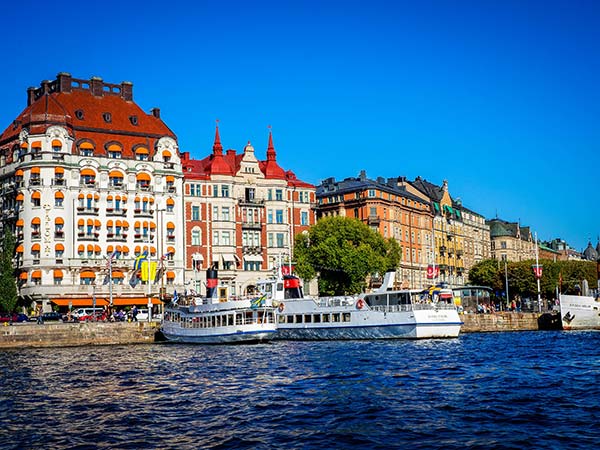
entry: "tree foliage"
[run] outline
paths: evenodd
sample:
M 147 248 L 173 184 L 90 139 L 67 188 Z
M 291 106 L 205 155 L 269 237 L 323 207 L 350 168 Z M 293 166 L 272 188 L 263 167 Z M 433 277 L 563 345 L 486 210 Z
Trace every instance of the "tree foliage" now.
M 14 236 L 10 230 L 7 230 L 4 235 L 2 241 L 2 245 L 0 251 L 0 309 L 6 312 L 13 312 L 17 303 L 17 288 L 14 274 L 13 259 L 15 248 L 15 240 Z
M 400 261 L 400 246 L 393 238 L 385 239 L 378 233 L 372 230 L 368 226 L 356 219 L 336 216 L 320 219 L 307 233 L 299 235 L 295 238 L 294 257 L 296 265 L 296 273 L 305 280 L 310 280 L 318 276 L 319 292 L 323 295 L 338 295 L 359 293 L 365 289 L 365 282 L 368 274 L 383 273 L 389 270 L 395 270 Z
M 597 287 L 597 263 L 589 261 L 561 261 L 539 260 L 544 269 L 540 282 L 540 293 L 543 298 L 555 298 L 557 287 L 561 293 L 578 293 L 582 290 L 583 279 L 587 280 L 589 287 Z M 532 270 L 535 260 L 516 262 L 507 262 L 506 269 L 508 280 L 509 296 L 512 298 L 516 296 L 535 298 L 537 294 L 537 283 Z M 485 260 L 472 267 L 469 272 L 469 284 L 489 286 L 497 292 L 505 292 L 505 267 L 504 262 L 493 260 Z

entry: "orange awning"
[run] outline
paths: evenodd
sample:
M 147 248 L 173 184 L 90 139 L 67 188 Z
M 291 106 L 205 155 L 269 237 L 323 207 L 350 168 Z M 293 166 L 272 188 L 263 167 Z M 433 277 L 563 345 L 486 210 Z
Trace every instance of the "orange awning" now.
M 97 194 L 94 194 L 94 200 L 97 201 L 101 198 L 100 197 L 99 194 L 95 193 Z
M 150 229 L 154 230 L 156 227 L 155 223 L 151 222 L 150 225 Z
M 153 255 L 157 254 L 156 253 L 156 248 L 152 246 L 151 245 L 150 252 Z
M 150 204 L 153 204 L 155 202 L 154 198 L 151 197 L 149 200 Z
M 40 174 L 40 167 L 33 167 L 30 169 L 30 173 L 33 174 Z
M 57 191 L 55 194 L 55 198 L 62 199 L 64 198 L 64 193 L 63 195 L 62 191 Z
M 62 142 L 60 140 L 54 139 L 52 142 L 51 146 L 54 147 L 62 147 Z
M 83 197 L 85 197 L 83 193 L 80 193 L 78 196 L 79 201 L 80 200 L 85 198 Z
M 100 220 L 96 219 L 94 222 L 94 226 L 97 228 L 101 227 L 101 223 Z
M 80 278 L 96 278 L 96 276 L 95 272 L 91 271 L 84 271 L 80 273 Z
M 99 245 L 95 245 L 94 248 L 94 252 L 97 253 L 101 253 L 101 247 Z
M 109 177 L 114 178 L 123 178 L 124 176 L 121 172 L 117 170 L 114 170 L 109 173 Z
M 107 248 L 107 254 L 112 254 L 114 250 L 114 249 L 113 245 L 109 245 Z
M 23 142 L 20 146 L 21 149 L 27 149 L 28 147 L 28 146 L 27 142 Z
M 41 223 L 41 219 L 38 217 L 34 217 L 31 222 L 31 224 L 36 225 L 36 224 L 40 224 Z
M 17 202 L 21 202 L 24 201 L 24 194 L 21 192 L 17 194 L 16 199 Z
M 84 218 L 83 220 L 82 218 L 78 220 L 78 226 L 83 226 L 85 225 Z
M 83 176 L 96 176 L 96 172 L 93 169 L 87 168 L 80 170 L 80 175 Z
M 86 199 L 91 200 L 93 197 L 94 196 L 90 193 L 88 193 L 86 197 Z
M 42 277 L 42 273 L 41 270 L 34 270 L 31 275 L 32 280 L 33 279 L 36 278 L 38 279 Z
M 124 278 L 124 276 L 123 272 L 114 270 L 112 273 L 112 278 Z
M 137 196 L 134 198 L 134 202 L 136 203 L 139 203 L 141 200 L 139 196 Z
M 162 153 L 163 158 L 171 158 L 172 155 L 170 151 L 166 150 L 165 149 Z
M 18 253 L 22 253 L 24 252 L 24 248 L 23 244 L 21 244 L 17 247 L 16 252 Z
M 93 226 L 94 224 L 94 220 L 92 219 L 87 219 L 87 226 Z
M 113 220 L 108 220 L 106 224 L 107 228 L 113 227 Z
M 116 220 L 115 222 L 115 226 L 120 227 L 122 227 L 122 221 L 120 220 Z
M 166 176 L 166 182 L 169 183 L 173 183 L 175 180 L 174 176 L 170 175 Z
M 129 226 L 129 225 L 128 221 L 124 220 L 122 224 L 123 224 L 123 228 L 128 228 Z
M 25 172 L 21 169 L 19 169 L 15 172 L 15 176 L 18 177 L 23 177 L 24 173 Z
M 20 279 L 23 280 L 27 280 L 28 277 L 27 272 L 21 272 L 19 276 Z
M 62 167 L 55 167 L 55 174 L 63 174 L 64 172 L 64 168 Z
M 136 246 L 134 250 L 134 254 L 135 252 L 136 254 L 141 252 L 141 250 L 140 246 Z
M 123 244 L 122 251 L 123 253 L 127 254 L 129 253 L 129 249 L 128 246 L 124 245 Z
M 168 198 L 166 201 L 166 204 L 169 205 L 174 205 L 175 203 L 175 202 L 172 198 Z
M 57 217 L 55 220 L 55 224 L 64 224 L 64 219 L 61 217 Z
M 112 195 L 108 195 L 106 199 L 108 203 L 108 201 L 113 201 L 113 197 Z
M 24 225 L 24 221 L 21 217 L 21 219 L 18 219 L 16 223 L 16 227 L 23 227 Z
M 113 299 L 113 305 L 118 306 L 131 306 L 135 305 L 142 306 L 147 306 L 148 302 L 148 298 L 146 297 L 130 298 L 118 297 Z M 159 299 L 155 298 L 151 298 L 152 305 L 159 305 L 164 304 Z
M 80 150 L 81 149 L 94 149 L 94 147 L 92 143 L 88 142 L 84 142 L 79 145 Z
M 57 243 L 55 246 L 55 251 L 64 251 L 64 245 L 61 243 Z
M 113 152 L 118 152 L 122 151 L 122 149 L 120 145 L 116 144 L 112 144 L 108 146 L 107 150 Z
M 139 181 L 150 181 L 151 179 L 150 175 L 144 172 L 142 172 L 137 174 L 136 179 Z
M 31 196 L 32 199 L 40 199 L 41 197 L 41 193 L 38 191 L 34 191 Z
M 175 248 L 171 246 L 168 246 L 167 248 L 167 252 L 171 254 L 175 254 Z
M 63 274 L 62 270 L 58 269 L 54 269 L 54 278 L 63 278 Z
M 169 279 L 174 279 L 175 277 L 175 273 L 172 271 L 167 271 L 166 273 L 166 277 Z
M 120 252 L 122 251 L 122 247 L 120 245 L 116 245 L 115 250 L 115 251 Z
M 127 196 L 123 195 L 121 198 L 121 199 L 123 203 L 127 202 Z
M 50 300 L 58 306 L 67 307 L 70 305 L 73 307 L 92 307 L 93 303 L 93 298 L 87 298 L 83 299 L 79 298 L 72 299 L 68 298 L 56 298 Z M 108 301 L 104 299 L 96 297 L 96 307 L 102 307 L 108 305 Z
M 78 251 L 79 253 L 83 253 L 85 249 L 84 245 L 82 244 L 81 243 L 78 247 Z
M 32 149 L 33 148 L 37 148 L 36 149 L 42 148 L 42 144 L 41 141 L 36 141 L 31 144 Z
M 169 229 L 173 229 L 175 228 L 175 224 L 172 222 L 168 222 L 166 228 Z
M 93 253 L 94 251 L 94 246 L 93 244 L 89 244 L 88 243 L 87 248 L 88 253 Z
M 140 228 L 140 226 L 141 226 L 139 221 L 136 221 L 134 225 L 134 228 Z
M 135 153 L 138 154 L 149 154 L 149 150 L 147 148 L 143 147 L 138 147 L 135 149 Z

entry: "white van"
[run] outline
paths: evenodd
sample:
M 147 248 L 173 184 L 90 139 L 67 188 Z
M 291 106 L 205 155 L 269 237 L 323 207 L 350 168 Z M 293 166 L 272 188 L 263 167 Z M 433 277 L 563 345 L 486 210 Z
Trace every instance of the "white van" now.
M 91 308 L 79 308 L 75 310 L 74 309 L 71 313 L 73 317 L 78 319 L 83 316 L 89 315 L 93 315 L 95 313 L 101 313 L 103 310 L 103 308 L 93 308 L 89 307 Z

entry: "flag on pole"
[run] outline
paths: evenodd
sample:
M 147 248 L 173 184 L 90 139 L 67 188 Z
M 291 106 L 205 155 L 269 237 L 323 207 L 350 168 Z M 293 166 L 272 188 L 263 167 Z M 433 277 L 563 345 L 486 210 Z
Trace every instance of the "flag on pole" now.
M 142 253 L 135 259 L 133 269 L 136 270 L 140 270 L 142 267 L 142 263 L 148 259 L 148 251 L 146 250 Z
M 175 289 L 173 296 L 172 302 L 173 304 L 177 304 L 178 300 L 178 295 L 176 290 Z

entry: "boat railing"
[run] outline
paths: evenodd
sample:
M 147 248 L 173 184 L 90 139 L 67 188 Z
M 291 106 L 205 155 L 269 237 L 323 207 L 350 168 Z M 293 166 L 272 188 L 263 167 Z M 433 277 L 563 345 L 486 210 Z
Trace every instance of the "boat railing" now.
M 381 312 L 403 312 L 417 310 L 450 310 L 455 309 L 455 305 L 440 302 L 436 303 L 429 302 L 427 303 L 401 304 L 399 305 L 376 305 L 370 306 L 370 310 Z

